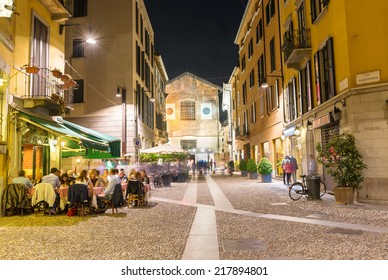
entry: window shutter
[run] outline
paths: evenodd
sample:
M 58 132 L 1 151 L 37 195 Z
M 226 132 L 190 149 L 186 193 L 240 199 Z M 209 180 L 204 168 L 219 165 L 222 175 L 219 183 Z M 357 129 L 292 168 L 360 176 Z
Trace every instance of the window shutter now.
M 319 75 L 319 52 L 316 52 L 314 56 L 315 74 L 316 93 L 317 106 L 318 105 L 320 104 L 321 96 L 321 89 Z
M 331 98 L 335 96 L 336 87 L 335 84 L 335 78 L 334 59 L 333 42 L 333 38 L 332 37 L 327 41 L 328 59 L 329 85 L 328 89 L 329 91 L 328 96 L 329 94 L 329 98 Z

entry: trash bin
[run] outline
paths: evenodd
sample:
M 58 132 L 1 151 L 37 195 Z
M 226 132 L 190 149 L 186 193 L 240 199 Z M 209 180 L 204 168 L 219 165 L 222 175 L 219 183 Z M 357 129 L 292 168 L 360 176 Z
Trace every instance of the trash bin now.
M 309 200 L 320 200 L 320 178 L 321 177 L 317 176 L 306 177 L 306 181 L 308 192 L 308 196 Z

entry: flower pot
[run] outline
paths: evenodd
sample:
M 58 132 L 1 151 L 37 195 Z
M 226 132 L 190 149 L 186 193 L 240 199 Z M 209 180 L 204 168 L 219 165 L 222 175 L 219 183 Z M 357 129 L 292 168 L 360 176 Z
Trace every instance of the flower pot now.
M 252 179 L 257 179 L 258 177 L 258 173 L 256 172 L 250 172 L 249 174 L 249 178 Z
M 353 204 L 354 195 L 352 187 L 343 187 L 335 186 L 333 190 L 336 202 L 336 204 L 344 205 L 348 205 Z
M 57 78 L 61 78 L 62 76 L 62 72 L 60 70 L 56 69 L 52 70 L 52 72 L 53 76 Z
M 241 176 L 243 177 L 247 177 L 248 175 L 248 171 L 244 170 L 241 171 Z
M 271 183 L 272 181 L 272 175 L 270 174 L 261 174 L 262 182 L 265 183 Z
M 39 72 L 39 67 L 35 66 L 25 66 L 25 68 L 24 68 L 27 73 L 31 74 L 35 74 Z

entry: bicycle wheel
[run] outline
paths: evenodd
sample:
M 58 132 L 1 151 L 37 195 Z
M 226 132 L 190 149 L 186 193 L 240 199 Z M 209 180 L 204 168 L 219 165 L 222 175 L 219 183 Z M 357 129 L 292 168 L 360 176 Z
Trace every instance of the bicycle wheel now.
M 321 197 L 326 193 L 327 189 L 325 184 L 321 179 L 320 184 L 320 197 Z
M 302 196 L 304 192 L 304 189 L 302 183 L 298 182 L 296 182 L 291 185 L 289 189 L 289 195 L 291 199 L 295 201 L 300 199 Z

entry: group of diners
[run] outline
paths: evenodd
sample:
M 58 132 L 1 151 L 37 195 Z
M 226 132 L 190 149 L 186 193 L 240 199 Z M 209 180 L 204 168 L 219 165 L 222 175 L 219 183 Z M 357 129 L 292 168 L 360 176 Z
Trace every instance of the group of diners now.
M 108 201 L 112 198 L 116 185 L 120 184 L 122 186 L 123 196 L 126 200 L 130 193 L 144 196 L 144 203 L 146 204 L 148 200 L 150 187 L 150 181 L 145 170 L 138 171 L 131 168 L 129 175 L 125 174 L 125 171 L 122 167 L 120 170 L 116 168 L 104 169 L 102 175 L 97 169 L 87 170 L 82 170 L 77 177 L 72 169 L 61 174 L 60 170 L 56 167 L 52 167 L 49 174 L 45 176 L 39 171 L 36 173 L 35 180 L 32 181 L 26 177 L 26 172 L 23 170 L 19 171 L 19 176 L 13 179 L 13 184 L 24 184 L 29 194 L 33 194 L 36 186 L 41 183 L 47 183 L 52 185 L 56 197 L 53 205 L 49 209 L 50 214 L 56 214 L 62 211 L 67 211 L 69 203 L 68 198 L 68 191 L 72 185 L 77 184 L 85 185 L 88 191 L 88 198 L 91 204 L 97 199 Z M 97 207 L 96 203 L 93 204 Z

